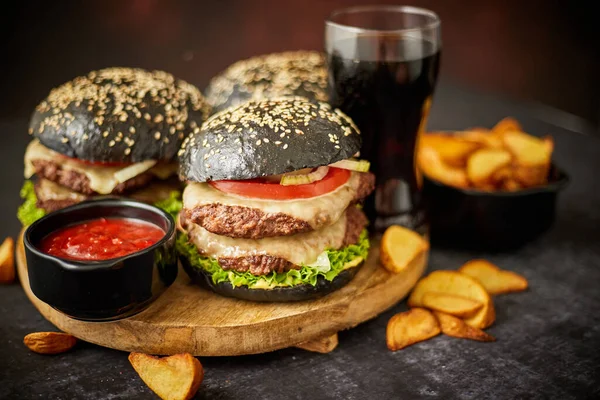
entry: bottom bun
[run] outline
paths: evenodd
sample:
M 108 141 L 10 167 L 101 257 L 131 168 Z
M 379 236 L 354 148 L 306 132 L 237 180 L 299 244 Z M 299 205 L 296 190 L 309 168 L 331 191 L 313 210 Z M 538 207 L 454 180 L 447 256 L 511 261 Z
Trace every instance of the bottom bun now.
M 331 281 L 326 280 L 323 276 L 319 276 L 315 285 L 305 284 L 287 287 L 278 287 L 271 289 L 251 289 L 245 286 L 235 287 L 230 282 L 223 282 L 215 284 L 212 280 L 211 274 L 200 268 L 192 267 L 186 257 L 180 255 L 180 260 L 185 270 L 193 282 L 220 295 L 245 300 L 259 302 L 291 302 L 315 299 L 322 297 L 343 287 L 353 279 L 363 262 L 356 266 L 345 270 L 341 272 Z

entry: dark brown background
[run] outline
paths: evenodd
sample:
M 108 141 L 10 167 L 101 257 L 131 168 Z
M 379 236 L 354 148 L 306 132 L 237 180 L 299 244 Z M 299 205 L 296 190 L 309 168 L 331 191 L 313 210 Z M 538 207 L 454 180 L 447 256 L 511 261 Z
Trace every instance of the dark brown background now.
M 90 70 L 110 66 L 134 66 L 167 70 L 203 88 L 212 76 L 236 60 L 257 54 L 292 49 L 323 49 L 323 20 L 334 9 L 345 6 L 369 3 L 393 3 L 388 1 L 312 1 L 308 0 L 268 1 L 233 0 L 207 1 L 111 0 L 107 1 L 20 1 L 3 7 L 0 23 L 2 32 L 0 81 L 3 93 L 0 102 L 0 118 L 26 117 L 52 87 Z M 443 22 L 442 82 L 452 81 L 475 89 L 549 105 L 553 109 L 539 108 L 551 118 L 579 124 L 583 121 L 553 111 L 559 109 L 587 120 L 596 130 L 600 119 L 600 79 L 596 72 L 600 68 L 598 38 L 600 34 L 596 17 L 582 2 L 562 1 L 474 0 L 454 1 L 430 0 L 407 2 L 437 11 Z

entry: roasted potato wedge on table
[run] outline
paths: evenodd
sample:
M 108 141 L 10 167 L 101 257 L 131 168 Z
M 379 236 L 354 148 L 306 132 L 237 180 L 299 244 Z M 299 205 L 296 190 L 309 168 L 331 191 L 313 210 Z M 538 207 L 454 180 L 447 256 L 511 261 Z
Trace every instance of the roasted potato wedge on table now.
M 480 282 L 487 292 L 493 295 L 505 293 L 524 291 L 528 288 L 528 281 L 523 276 L 511 271 L 503 270 L 486 260 L 476 259 L 468 262 L 459 268 L 459 272 L 467 275 L 475 279 Z
M 397 314 L 392 317 L 387 324 L 386 335 L 387 347 L 393 351 L 399 350 L 411 345 L 428 339 L 437 335 L 441 332 L 438 322 L 434 315 L 428 310 L 420 308 L 413 308 L 408 311 Z
M 0 283 L 12 283 L 15 279 L 14 251 L 14 242 L 11 237 L 7 237 L 0 246 Z
M 473 316 L 464 320 L 468 325 L 482 329 L 486 328 L 494 322 L 495 318 L 495 311 L 491 297 L 482 285 L 476 280 L 466 275 L 456 271 L 440 270 L 431 272 L 427 277 L 421 279 L 415 286 L 408 300 L 409 307 L 425 307 L 423 300 L 423 296 L 429 292 L 435 292 L 466 297 L 475 301 L 482 303 L 481 309 Z
M 383 235 L 380 246 L 380 260 L 383 266 L 390 272 L 397 273 L 403 270 L 423 252 L 429 250 L 429 242 L 416 232 L 400 226 L 394 225 L 387 228 Z
M 462 319 L 442 312 L 434 311 L 434 314 L 440 324 L 440 328 L 443 334 L 454 337 L 486 342 L 496 341 L 495 338 L 482 330 L 468 325 Z
M 437 292 L 425 292 L 422 299 L 424 307 L 429 309 L 446 313 L 461 318 L 468 318 L 473 316 L 483 307 L 483 303 L 463 296 Z
M 202 366 L 198 359 L 187 353 L 177 354 L 167 357 L 160 358 L 141 353 L 131 353 L 128 359 L 135 370 L 146 385 L 162 399 L 167 400 L 187 400 L 192 398 L 198 390 L 203 379 L 204 374 Z

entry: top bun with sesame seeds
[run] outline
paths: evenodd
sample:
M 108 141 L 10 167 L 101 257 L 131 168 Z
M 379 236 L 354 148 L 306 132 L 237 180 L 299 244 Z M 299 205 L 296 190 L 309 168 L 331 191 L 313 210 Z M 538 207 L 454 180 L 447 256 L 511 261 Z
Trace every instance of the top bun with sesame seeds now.
M 128 68 L 107 68 L 79 77 L 52 90 L 47 98 L 37 106 L 31 119 L 29 131 L 46 147 L 69 157 L 94 162 L 116 162 L 133 163 L 148 160 L 173 161 L 185 135 L 199 128 L 210 112 L 208 103 L 196 87 L 165 72 Z
M 217 112 L 229 107 L 238 105 L 246 101 L 285 96 L 299 96 L 306 97 L 312 100 L 327 101 L 327 73 L 324 54 L 314 51 L 289 51 L 258 56 L 236 62 L 212 79 L 205 91 L 208 101 L 213 107 L 213 111 Z
M 193 133 L 186 138 L 179 153 L 180 177 L 185 180 L 200 182 L 215 180 L 241 180 L 281 174 L 308 168 L 314 168 L 350 158 L 359 151 L 361 144 L 359 131 L 350 118 L 340 111 L 323 102 L 310 101 L 303 97 L 287 97 L 247 102 L 239 106 L 230 108 L 214 115 L 206 121 L 199 132 Z

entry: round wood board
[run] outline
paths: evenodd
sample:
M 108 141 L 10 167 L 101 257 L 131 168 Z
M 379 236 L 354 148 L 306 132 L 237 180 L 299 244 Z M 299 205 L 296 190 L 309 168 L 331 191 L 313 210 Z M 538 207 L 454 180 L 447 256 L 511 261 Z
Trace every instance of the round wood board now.
M 379 265 L 379 240 L 372 239 L 370 256 L 353 280 L 343 288 L 318 300 L 289 303 L 255 303 L 223 297 L 201 288 L 191 283 L 186 273 L 180 268 L 177 280 L 170 288 L 144 311 L 127 319 L 109 322 L 85 322 L 70 318 L 35 297 L 29 285 L 26 261 L 22 239 L 19 239 L 17 249 L 17 262 L 20 279 L 27 296 L 43 316 L 61 330 L 69 333 L 84 341 L 123 351 L 165 355 L 187 352 L 197 356 L 226 356 L 263 353 L 298 345 L 335 335 L 338 331 L 351 328 L 378 315 L 404 298 L 422 275 L 426 267 L 428 253 L 423 253 L 407 268 L 399 274 L 392 274 Z

